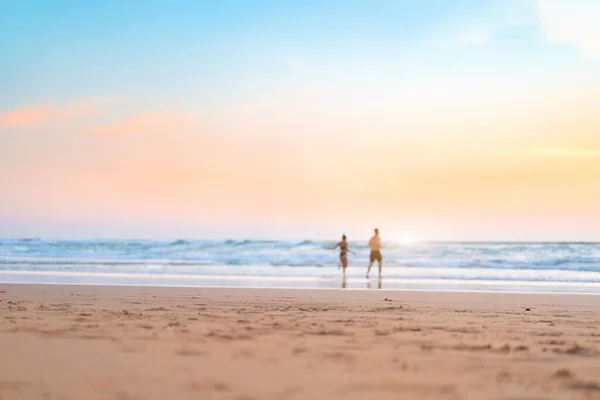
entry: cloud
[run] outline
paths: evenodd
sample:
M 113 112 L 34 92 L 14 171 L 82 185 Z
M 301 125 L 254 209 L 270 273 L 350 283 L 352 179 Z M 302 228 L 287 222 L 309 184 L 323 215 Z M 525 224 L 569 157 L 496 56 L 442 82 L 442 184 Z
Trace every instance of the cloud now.
M 587 149 L 583 148 L 547 148 L 545 149 L 539 149 L 534 151 L 533 155 L 537 157 L 553 157 L 557 158 L 561 157 L 568 158 L 595 158 L 600 157 L 600 149 L 591 148 Z
M 444 32 L 444 36 L 439 41 L 454 46 L 482 46 L 498 40 L 515 35 L 521 35 L 524 28 L 538 27 L 538 17 L 535 5 L 535 0 L 501 0 L 503 1 L 471 2 L 464 9 L 461 17 L 455 19 L 455 23 L 449 32 Z
M 552 42 L 560 44 L 575 44 L 581 52 L 587 55 L 600 56 L 600 25 L 599 21 L 600 13 L 600 1 L 596 0 L 537 0 L 537 9 L 542 26 L 546 36 Z
M 94 134 L 113 137 L 131 134 L 162 133 L 179 132 L 191 126 L 192 120 L 190 115 L 178 111 L 170 110 L 156 110 L 150 112 L 137 114 L 114 123 L 90 128 L 88 131 Z
M 19 127 L 23 127 L 47 124 L 54 124 L 71 122 L 94 112 L 98 109 L 99 105 L 98 99 L 83 99 L 61 104 L 50 103 L 38 105 L 27 106 L 7 111 L 0 112 L 0 128 Z
M 307 65 L 307 61 L 303 59 L 298 57 L 286 57 L 288 58 L 284 58 L 282 62 L 285 67 L 289 70 L 294 73 L 299 73 L 304 71 Z
M 486 44 L 492 40 L 492 33 L 482 29 L 472 29 L 464 31 L 459 34 L 457 39 L 459 44 L 466 45 L 470 45 L 477 46 Z
M 293 87 L 292 94 L 298 97 L 303 98 L 312 98 L 317 97 L 325 93 L 326 90 L 324 85 L 316 84 L 307 83 L 303 84 L 299 84 Z
M 48 119 L 49 115 L 51 115 L 51 107 L 44 105 L 39 106 L 27 107 L 0 113 L 0 128 L 5 127 L 11 127 L 31 125 L 42 122 Z

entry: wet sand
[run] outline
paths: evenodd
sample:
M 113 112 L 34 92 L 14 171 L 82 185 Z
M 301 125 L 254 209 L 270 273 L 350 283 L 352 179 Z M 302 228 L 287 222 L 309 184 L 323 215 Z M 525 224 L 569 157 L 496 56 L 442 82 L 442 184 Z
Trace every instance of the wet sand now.
M 381 291 L 131 287 L 119 286 L 77 286 L 0 284 L 0 399 L 257 399 L 600 399 L 600 295 L 568 295 Z

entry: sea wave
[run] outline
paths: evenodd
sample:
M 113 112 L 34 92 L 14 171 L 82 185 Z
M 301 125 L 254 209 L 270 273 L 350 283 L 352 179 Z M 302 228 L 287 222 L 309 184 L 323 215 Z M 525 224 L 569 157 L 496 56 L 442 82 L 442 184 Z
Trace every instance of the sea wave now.
M 26 264 L 14 264 L 9 267 L 0 268 L 0 277 L 4 274 L 27 273 L 51 274 L 56 272 L 76 274 L 80 273 L 141 275 L 152 274 L 158 277 L 175 275 L 188 276 L 227 276 L 307 278 L 335 278 L 341 276 L 336 267 L 306 267 L 299 269 L 293 266 L 278 266 L 275 274 L 273 266 L 246 266 L 240 269 L 234 266 L 218 265 L 197 265 L 162 263 L 136 264 L 125 264 L 102 264 L 98 265 L 70 264 L 59 264 L 39 266 L 34 266 Z M 414 280 L 427 279 L 473 281 L 553 282 L 586 283 L 600 283 L 600 272 L 580 271 L 562 271 L 549 269 L 543 270 L 496 270 L 481 268 L 466 269 L 462 268 L 405 268 L 391 267 L 384 270 L 385 278 Z M 346 275 L 351 278 L 362 278 L 365 274 L 365 268 L 349 268 Z
M 0 274 L 4 271 L 115 273 L 132 273 L 247 276 L 337 276 L 338 253 L 330 249 L 336 242 L 307 240 L 287 241 L 252 240 L 191 240 L 187 239 L 163 240 L 60 240 L 32 238 L 0 240 Z M 384 269 L 386 276 L 402 279 L 441 279 L 531 281 L 582 282 L 600 282 L 600 243 L 504 243 L 500 242 L 486 243 L 416 243 L 410 245 L 384 241 Z M 356 253 L 349 256 L 350 267 L 348 273 L 352 276 L 362 276 L 369 257 L 367 242 L 350 242 L 350 246 Z

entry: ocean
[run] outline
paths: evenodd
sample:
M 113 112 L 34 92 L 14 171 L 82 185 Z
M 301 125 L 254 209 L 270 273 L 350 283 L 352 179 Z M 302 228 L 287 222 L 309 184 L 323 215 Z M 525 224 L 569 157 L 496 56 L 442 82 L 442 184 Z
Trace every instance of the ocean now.
M 357 254 L 350 254 L 346 281 L 342 280 L 338 266 L 338 251 L 326 249 L 334 245 L 335 241 L 183 240 L 164 241 L 146 240 L 80 240 L 2 239 L 0 243 L 0 281 L 18 283 L 57 283 L 127 285 L 255 287 L 323 288 L 414 290 L 448 290 L 522 292 L 600 293 L 600 243 L 565 243 L 427 242 L 406 244 L 385 242 L 382 252 L 384 258 L 383 279 L 378 281 L 376 264 L 370 281 L 365 279 L 369 250 L 366 242 L 350 242 L 350 247 Z

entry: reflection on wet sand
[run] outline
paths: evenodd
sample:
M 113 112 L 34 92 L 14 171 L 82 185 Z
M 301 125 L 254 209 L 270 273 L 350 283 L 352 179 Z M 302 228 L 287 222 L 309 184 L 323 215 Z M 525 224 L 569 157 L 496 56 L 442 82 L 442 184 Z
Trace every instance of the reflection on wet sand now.
M 382 289 L 382 278 L 379 278 L 378 280 L 378 284 L 377 288 L 380 289 Z M 372 289 L 371 281 L 369 279 L 367 282 L 367 289 Z

